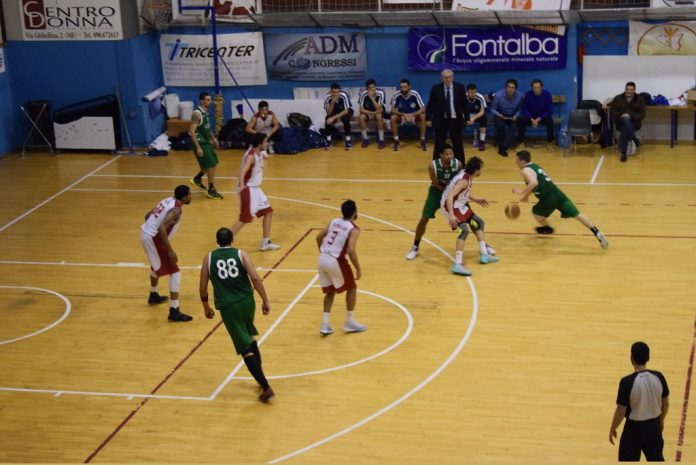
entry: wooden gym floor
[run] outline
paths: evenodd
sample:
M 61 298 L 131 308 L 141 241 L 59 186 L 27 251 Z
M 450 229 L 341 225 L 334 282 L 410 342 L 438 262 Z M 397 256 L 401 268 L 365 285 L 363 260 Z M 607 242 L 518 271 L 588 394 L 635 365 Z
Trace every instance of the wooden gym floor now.
M 696 249 L 696 152 L 694 144 L 649 144 L 623 165 L 610 150 L 556 152 L 532 148 L 533 157 L 610 238 L 607 252 L 577 221 L 552 217 L 555 236 L 537 237 L 528 204 L 517 221 L 507 220 L 502 212 L 520 178 L 513 158 L 500 158 L 492 147 L 480 155 L 486 163 L 473 192 L 490 200 L 489 209 L 474 208 L 486 220 L 487 238 L 502 259 L 499 263 L 480 266 L 471 237 L 464 258 L 474 273 L 470 280 L 449 273 L 455 238 L 440 215 L 430 223 L 420 257 L 409 263 L 405 259 L 427 190 L 427 155 L 410 141 L 399 151 L 368 149 L 312 151 L 295 156 L 275 156 L 268 162 L 263 187 L 275 210 L 272 237 L 283 249 L 259 253 L 260 221 L 244 228 L 235 243 L 249 252 L 263 276 L 273 305 L 270 316 L 257 315 L 265 370 L 278 396 L 267 406 L 256 401 L 257 392 L 219 320 L 205 320 L 197 297 L 198 265 L 214 243 L 214 230 L 237 220 L 238 201 L 234 193 L 241 151 L 222 151 L 218 187 L 226 199 L 215 202 L 196 192 L 173 243 L 183 267 L 181 309 L 196 318 L 189 324 L 169 324 L 165 307 L 147 307 L 148 273 L 138 237 L 143 214 L 197 171 L 191 152 L 173 152 L 162 158 L 79 154 L 8 156 L 0 159 L 0 178 L 4 193 L 0 221 L 0 462 L 194 462 L 318 464 L 603 463 L 615 461 L 617 449 L 607 442 L 619 379 L 632 371 L 628 354 L 632 341 L 645 340 L 652 348 L 651 368 L 661 370 L 669 381 L 671 406 L 664 431 L 666 459 L 696 460 L 695 414 L 687 408 L 694 352 Z M 356 316 L 370 328 L 363 334 L 343 335 L 344 299 L 337 297 L 332 322 L 338 333 L 326 338 L 319 337 L 322 295 L 316 279 L 316 233 L 327 224 L 344 198 L 357 200 L 362 233 L 357 247 L 363 269 Z M 167 278 L 160 282 L 160 292 L 167 293 Z

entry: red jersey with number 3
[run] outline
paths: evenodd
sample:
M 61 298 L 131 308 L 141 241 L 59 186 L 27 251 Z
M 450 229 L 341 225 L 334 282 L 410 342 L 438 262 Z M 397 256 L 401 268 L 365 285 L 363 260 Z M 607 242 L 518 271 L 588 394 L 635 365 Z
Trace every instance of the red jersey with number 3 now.
M 322 242 L 320 249 L 321 253 L 326 254 L 338 259 L 345 257 L 348 247 L 348 240 L 351 232 L 355 229 L 360 229 L 352 221 L 341 218 L 336 218 L 329 223 L 328 231 Z

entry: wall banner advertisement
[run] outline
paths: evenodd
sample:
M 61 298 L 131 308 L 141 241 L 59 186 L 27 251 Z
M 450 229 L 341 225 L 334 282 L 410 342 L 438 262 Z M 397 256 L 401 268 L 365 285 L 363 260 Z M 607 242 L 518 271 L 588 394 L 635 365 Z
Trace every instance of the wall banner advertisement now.
M 629 21 L 629 40 L 628 55 L 696 55 L 696 21 L 684 21 L 655 24 L 635 21 Z
M 269 73 L 271 78 L 275 79 L 309 81 L 349 79 L 361 79 L 367 76 L 367 59 L 365 35 L 361 33 L 327 33 L 325 34 L 265 34 L 265 42 Z
M 20 20 L 23 40 L 119 40 L 123 38 L 120 4 L 118 0 L 18 0 L 20 7 Z
M 566 65 L 567 46 L 565 28 L 553 26 L 528 28 L 520 27 L 472 28 L 409 28 L 409 70 L 440 70 L 448 68 L 453 70 L 484 71 L 553 69 L 563 69 Z
M 186 35 L 164 34 L 159 37 L 163 73 L 166 86 L 201 87 L 214 86 L 212 35 Z M 235 86 L 235 83 L 222 61 L 226 64 L 239 85 L 266 85 L 267 81 L 262 33 L 257 32 L 247 33 L 217 34 L 219 64 L 220 86 Z

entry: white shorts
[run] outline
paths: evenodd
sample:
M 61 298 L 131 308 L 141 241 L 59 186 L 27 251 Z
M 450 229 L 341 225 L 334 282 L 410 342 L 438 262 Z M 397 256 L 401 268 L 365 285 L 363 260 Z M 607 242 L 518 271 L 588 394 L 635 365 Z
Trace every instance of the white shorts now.
M 239 220 L 244 223 L 251 223 L 254 217 L 261 217 L 273 211 L 268 200 L 260 187 L 247 186 L 239 192 L 240 202 L 240 211 Z
M 345 257 L 337 259 L 325 253 L 321 253 L 319 257 L 318 270 L 320 284 L 324 293 L 336 292 L 337 293 L 356 288 L 356 285 L 351 266 Z
M 179 271 L 177 264 L 171 262 L 167 248 L 161 241 L 158 236 L 153 237 L 141 230 L 140 239 L 149 261 L 152 270 L 158 277 L 174 273 Z

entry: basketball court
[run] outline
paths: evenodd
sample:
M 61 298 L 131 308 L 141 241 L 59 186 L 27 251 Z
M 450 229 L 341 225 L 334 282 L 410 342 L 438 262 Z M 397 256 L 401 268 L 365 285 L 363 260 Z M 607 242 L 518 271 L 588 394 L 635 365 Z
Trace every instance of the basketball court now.
M 431 157 L 410 140 L 397 154 L 388 149 L 314 150 L 294 156 L 276 155 L 267 163 L 263 188 L 274 208 L 272 238 L 282 249 L 260 253 L 261 223 L 256 221 L 241 231 L 234 244 L 247 251 L 259 269 L 271 301 L 271 315 L 257 315 L 264 369 L 277 395 L 268 405 L 257 402 L 258 388 L 236 354 L 221 319 L 205 320 L 198 296 L 199 264 L 215 244 L 215 231 L 236 221 L 239 210 L 235 187 L 242 151 L 221 151 L 217 188 L 226 199 L 216 202 L 195 191 L 173 243 L 182 269 L 181 310 L 195 317 L 191 323 L 167 323 L 167 305 L 148 307 L 148 269 L 138 233 L 146 212 L 198 171 L 191 152 L 174 152 L 159 158 L 80 154 L 8 156 L 0 159 L 0 176 L 5 194 L 0 220 L 0 462 L 184 462 L 353 464 L 492 463 L 604 463 L 616 460 L 617 448 L 607 441 L 619 379 L 631 372 L 630 344 L 641 339 L 652 347 L 650 368 L 664 372 L 672 394 L 664 431 L 666 460 L 692 461 L 696 455 L 693 413 L 687 408 L 694 355 L 696 285 L 696 161 L 693 144 L 681 142 L 673 150 L 663 143 L 648 144 L 625 164 L 613 152 L 579 147 L 577 153 L 531 149 L 532 156 L 607 236 L 611 246 L 606 252 L 578 221 L 551 217 L 557 234 L 538 237 L 529 204 L 521 204 L 522 216 L 513 222 L 503 215 L 505 205 L 516 200 L 510 190 L 522 183 L 513 157 L 501 158 L 493 147 L 476 154 L 484 160 L 483 175 L 474 182 L 473 195 L 487 198 L 492 206 L 473 209 L 486 220 L 487 238 L 502 261 L 480 266 L 473 237 L 468 239 L 464 262 L 474 273 L 468 279 L 449 273 L 456 235 L 440 215 L 430 223 L 417 260 L 405 261 L 428 189 L 427 165 Z M 338 212 L 347 197 L 357 201 L 361 233 L 357 249 L 363 271 L 355 317 L 370 328 L 362 334 L 344 334 L 341 330 L 345 309 L 343 294 L 336 299 L 332 319 L 337 334 L 320 337 L 322 294 L 316 278 L 317 234 Z M 160 283 L 160 293 L 167 291 L 166 277 Z

